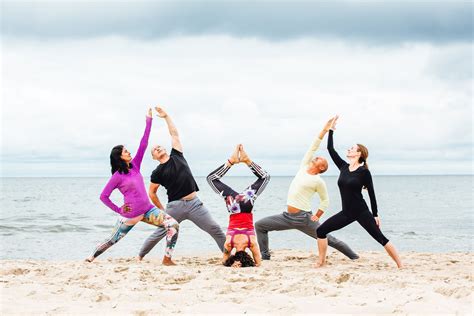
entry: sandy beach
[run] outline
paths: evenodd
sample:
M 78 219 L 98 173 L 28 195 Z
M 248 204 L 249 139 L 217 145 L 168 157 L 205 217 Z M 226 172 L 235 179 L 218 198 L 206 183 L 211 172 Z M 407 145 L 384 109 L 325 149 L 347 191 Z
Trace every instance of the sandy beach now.
M 107 259 L 88 264 L 77 261 L 3 260 L 1 272 L 1 315 L 24 314 L 126 314 L 143 315 L 177 313 L 194 314 L 222 313 L 259 314 L 337 313 L 365 314 L 370 313 L 412 313 L 473 314 L 473 253 L 401 253 L 406 267 L 398 271 L 384 252 L 363 252 L 360 259 L 353 262 L 334 252 L 329 255 L 329 265 L 321 270 L 312 268 L 317 256 L 306 252 L 291 250 L 277 250 L 270 261 L 264 261 L 263 266 L 259 268 L 234 269 L 221 266 L 219 257 L 210 255 L 176 257 L 177 267 L 163 267 L 158 258 L 151 258 L 140 263 L 131 258 Z

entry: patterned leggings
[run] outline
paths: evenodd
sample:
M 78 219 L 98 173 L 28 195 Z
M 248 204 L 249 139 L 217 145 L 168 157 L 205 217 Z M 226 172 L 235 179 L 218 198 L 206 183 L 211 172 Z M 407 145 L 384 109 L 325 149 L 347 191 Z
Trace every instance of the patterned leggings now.
M 155 226 L 163 226 L 166 230 L 166 243 L 165 256 L 171 257 L 178 237 L 179 225 L 175 219 L 163 211 L 155 207 L 144 214 L 142 221 Z M 135 225 L 129 225 L 125 223 L 127 219 L 122 217 L 120 217 L 117 222 L 110 237 L 96 247 L 91 257 L 96 258 L 125 236 Z

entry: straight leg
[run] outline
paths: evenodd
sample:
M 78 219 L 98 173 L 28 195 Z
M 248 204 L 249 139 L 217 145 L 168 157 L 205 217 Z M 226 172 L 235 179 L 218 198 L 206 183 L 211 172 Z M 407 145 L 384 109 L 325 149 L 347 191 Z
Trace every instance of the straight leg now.
M 198 198 L 192 199 L 194 200 L 184 202 L 190 204 L 189 218 L 188 219 L 194 223 L 202 230 L 208 233 L 215 241 L 219 248 L 223 253 L 224 249 L 224 245 L 226 237 L 220 226 L 212 217 L 209 211 Z
M 123 218 L 119 218 L 117 221 L 110 237 L 96 247 L 92 254 L 88 257 L 87 261 L 92 262 L 93 260 L 119 241 L 121 239 L 135 226 L 133 225 L 129 225 L 125 223 L 127 219 Z
M 327 235 L 328 245 L 344 254 L 344 255 L 353 260 L 360 258 L 347 244 L 340 240 L 330 235 Z M 311 220 L 311 212 L 305 212 L 307 219 L 306 224 L 301 226 L 296 227 L 296 228 L 312 238 L 317 239 L 317 230 L 320 225 L 319 221 L 315 222 Z

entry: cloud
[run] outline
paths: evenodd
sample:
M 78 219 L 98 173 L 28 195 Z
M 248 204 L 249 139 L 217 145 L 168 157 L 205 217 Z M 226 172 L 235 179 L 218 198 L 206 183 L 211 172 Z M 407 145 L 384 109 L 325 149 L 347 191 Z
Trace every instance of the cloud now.
M 472 76 L 457 77 L 455 86 L 452 80 L 428 71 L 441 60 L 454 60 L 456 56 L 470 54 L 473 44 L 428 45 L 421 44 L 387 48 L 305 39 L 288 42 L 272 42 L 223 36 L 172 38 L 156 42 L 138 41 L 117 37 L 47 42 L 6 39 L 3 46 L 2 133 L 2 175 L 109 175 L 108 156 L 113 145 L 124 144 L 134 153 L 143 132 L 145 111 L 148 106 L 160 104 L 167 108 L 180 130 L 187 157 L 196 175 L 205 175 L 226 159 L 236 143 L 244 143 L 250 154 L 274 175 L 293 175 L 302 155 L 329 116 L 339 112 L 341 116 L 335 146 L 342 152 L 353 143 L 359 142 L 368 146 L 372 168 L 379 173 L 445 173 L 472 172 Z M 163 121 L 155 119 L 150 143 L 169 145 L 170 139 Z M 149 174 L 156 164 L 150 159 L 144 159 L 144 175 Z M 327 157 L 323 146 L 321 154 Z
M 196 2 L 186 1 L 164 1 L 160 2 L 128 1 L 119 2 L 105 1 L 86 2 L 72 1 L 2 1 L 2 34 L 13 37 L 64 39 L 118 36 L 145 40 L 167 38 L 178 36 L 224 35 L 239 38 L 257 38 L 270 41 L 279 41 L 301 38 L 336 39 L 375 43 L 429 42 L 434 43 L 459 42 L 471 42 L 473 33 L 472 1 L 371 1 L 367 2 L 353 1 L 203 1 Z

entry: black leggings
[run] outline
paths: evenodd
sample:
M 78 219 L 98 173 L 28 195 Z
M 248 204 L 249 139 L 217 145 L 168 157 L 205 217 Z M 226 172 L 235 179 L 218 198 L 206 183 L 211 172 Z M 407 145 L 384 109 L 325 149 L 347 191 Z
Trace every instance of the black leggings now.
M 331 232 L 338 230 L 348 225 L 357 220 L 358 223 L 379 243 L 384 247 L 389 241 L 382 233 L 380 229 L 377 225 L 372 213 L 367 210 L 360 213 L 360 214 L 353 216 L 344 211 L 339 212 L 326 220 L 322 225 L 318 227 L 317 232 L 317 238 L 324 239 Z

